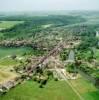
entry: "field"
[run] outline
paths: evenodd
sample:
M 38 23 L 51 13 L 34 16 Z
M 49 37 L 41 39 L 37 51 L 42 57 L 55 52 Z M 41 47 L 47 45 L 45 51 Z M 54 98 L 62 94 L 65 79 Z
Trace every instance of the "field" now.
M 15 47 L 11 48 L 1 47 L 0 50 L 0 58 L 2 58 L 13 55 L 21 56 L 25 53 L 28 53 L 32 51 L 32 48 L 25 47 L 13 48 Z
M 11 89 L 7 94 L 0 97 L 0 100 L 28 100 L 26 99 L 31 100 L 80 100 L 79 98 L 68 84 L 64 81 L 56 81 L 58 82 L 51 80 L 45 85 L 45 87 L 43 88 L 39 88 L 39 84 L 35 82 L 31 81 L 27 81 L 21 84 L 15 88 Z M 99 90 L 96 89 L 91 83 L 87 81 L 83 78 L 81 76 L 81 78 L 74 80 L 70 81 L 70 82 L 75 89 L 81 96 L 84 100 L 98 100 L 99 96 Z
M 12 72 L 9 71 L 12 70 L 14 66 L 18 65 L 20 63 L 20 59 L 25 59 L 25 57 L 21 55 L 24 55 L 22 54 L 30 52 L 33 50 L 30 48 L 21 47 L 19 48 L 2 48 L 4 47 L 0 48 L 0 82 L 7 81 L 8 79 L 12 79 L 11 78 L 16 76 L 16 73 Z M 10 57 L 14 55 L 18 56 L 17 57 L 16 59 L 13 59 Z
M 73 91 L 71 88 L 72 87 L 69 87 L 67 83 L 63 81 L 57 81 L 59 82 L 53 81 L 52 80 L 48 82 L 47 85 L 43 88 L 39 88 L 39 84 L 32 81 L 28 81 L 18 86 L 10 91 L 5 95 L 0 97 L 0 100 L 79 100 L 78 96 Z
M 73 86 L 79 93 L 84 99 L 85 100 L 99 100 L 99 90 L 95 88 L 95 86 L 93 84 L 86 80 L 82 77 L 81 77 L 78 79 L 70 81 Z
M 0 21 L 0 29 L 5 29 L 10 28 L 18 24 L 23 23 L 22 21 Z
M 20 47 L 22 48 L 0 48 L 0 69 L 4 69 L 9 67 L 10 65 L 10 67 L 13 66 L 14 66 L 19 63 L 18 60 L 26 58 L 23 56 L 24 53 L 28 53 L 32 51 L 32 49 L 30 48 Z M 12 56 L 15 55 L 17 56 L 17 60 L 12 59 L 11 56 Z
M 28 100 L 26 99 L 31 100 L 80 100 L 80 99 L 77 95 L 72 89 L 66 82 L 67 81 L 57 81 L 51 80 L 43 87 L 45 88 L 39 88 L 39 84 L 35 82 L 31 81 L 27 81 L 20 85 L 15 88 L 14 88 L 5 95 L 0 97 L 0 100 Z M 94 84 L 92 84 L 84 79 L 85 78 L 80 77 L 79 79 L 74 80 L 70 81 L 70 82 L 74 88 L 81 96 L 84 100 L 98 100 L 99 96 L 99 90 L 96 89 L 93 85 Z
M 0 71 L 0 84 L 7 81 L 8 80 L 15 78 L 17 75 L 13 73 L 8 72 Z

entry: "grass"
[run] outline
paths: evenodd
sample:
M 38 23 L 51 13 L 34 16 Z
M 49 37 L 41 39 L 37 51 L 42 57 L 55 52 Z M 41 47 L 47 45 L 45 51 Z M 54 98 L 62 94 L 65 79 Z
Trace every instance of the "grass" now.
M 33 50 L 33 49 L 29 47 L 25 47 L 13 48 L 15 47 L 11 48 L 1 47 L 0 50 L 0 58 L 2 58 L 13 55 L 22 56 L 23 56 L 24 53 L 26 53 L 26 55 L 32 55 L 39 56 L 45 54 L 43 53 L 47 53 L 41 50 Z
M 54 24 L 45 24 L 47 25 L 42 25 L 43 28 L 47 28 L 52 26 Z
M 69 81 L 72 83 L 73 87 L 75 87 L 75 88 L 84 99 L 85 100 L 99 100 L 99 90 L 97 89 L 96 88 L 93 84 L 86 80 L 82 77 L 81 77 L 78 79 Z
M 5 59 L 1 59 L 0 62 L 0 66 L 12 66 L 17 64 L 19 62 L 16 60 L 11 59 L 13 58 L 3 58 Z
M 77 96 L 73 90 L 72 91 L 71 87 L 69 87 L 67 83 L 63 81 L 57 81 L 57 82 L 52 80 L 51 81 L 50 80 L 44 88 L 39 88 L 39 84 L 32 81 L 28 81 L 23 84 L 20 85 L 10 91 L 6 94 L 0 97 L 0 100 L 79 100 L 78 96 Z
M 13 55 L 17 55 L 18 57 L 18 55 L 21 56 L 25 53 L 27 53 L 33 50 L 32 49 L 32 48 L 23 47 L 17 48 L 2 48 L 4 47 L 0 48 L 0 58 L 3 58 L 7 56 Z
M 23 23 L 23 21 L 0 21 L 0 27 L 1 29 L 5 29 L 10 28 L 18 24 Z

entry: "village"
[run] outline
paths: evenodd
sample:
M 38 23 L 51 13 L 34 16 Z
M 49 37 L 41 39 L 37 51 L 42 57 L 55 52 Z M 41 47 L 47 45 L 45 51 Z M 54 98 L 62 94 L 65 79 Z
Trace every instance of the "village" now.
M 99 33 L 97 24 L 87 24 L 91 20 L 91 16 L 88 20 L 87 17 L 82 17 L 69 15 L 54 15 L 34 17 L 32 16 L 19 16 L 12 17 L 14 16 L 7 17 L 1 17 L 0 21 L 1 26 L 0 35 L 0 100 L 25 100 L 33 98 L 37 100 L 47 100 L 48 97 L 50 98 L 48 100 L 72 100 L 73 97 L 76 100 L 89 100 L 90 98 L 93 100 L 99 100 L 91 98 L 98 98 L 99 80 Z M 5 30 L 1 27 L 6 23 Z M 7 26 L 10 23 L 14 24 L 8 27 Z M 11 20 L 6 22 L 2 21 L 3 20 Z M 12 21 L 17 20 L 15 23 Z M 96 95 L 94 95 L 95 91 Z

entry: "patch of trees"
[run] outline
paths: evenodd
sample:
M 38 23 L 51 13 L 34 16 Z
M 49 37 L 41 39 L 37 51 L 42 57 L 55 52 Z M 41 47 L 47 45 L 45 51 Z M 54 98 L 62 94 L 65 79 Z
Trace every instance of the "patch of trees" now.
M 53 78 L 53 72 L 50 71 L 45 69 L 46 70 L 43 70 L 39 67 L 37 67 L 36 71 L 32 78 L 35 82 L 39 83 L 39 87 L 41 88 L 45 87 L 43 86 L 46 85 L 48 81 L 49 80 Z
M 77 36 L 81 36 L 83 39 L 84 36 L 93 37 L 94 36 L 95 38 L 96 34 L 96 30 L 99 28 L 99 24 L 91 24 L 93 25 L 87 24 L 89 25 L 85 24 L 81 24 L 83 25 L 76 25 L 72 27 L 70 27 L 71 31 L 73 34 L 73 35 Z
M 60 58 L 63 62 L 64 61 L 67 59 L 68 54 L 68 50 L 67 49 L 63 49 L 61 53 L 60 54 Z
M 70 28 L 71 29 L 70 32 L 75 36 L 79 36 L 82 41 L 79 46 L 78 49 L 81 50 L 85 50 L 91 47 L 97 47 L 98 45 L 98 39 L 96 37 L 96 31 L 99 27 L 99 24 L 87 24 L 89 25 L 85 24 L 81 24 L 83 25 L 76 25 Z
M 93 73 L 95 70 L 95 69 L 90 67 L 86 64 L 81 64 L 79 67 L 79 69 L 89 75 Z
M 78 50 L 83 50 L 81 51 L 86 50 L 87 50 L 91 47 L 97 47 L 98 43 L 98 39 L 94 37 L 87 37 L 87 36 L 83 38 L 82 41 L 78 47 Z
M 94 50 L 93 52 L 92 48 L 89 48 L 89 49 L 81 51 L 78 51 L 76 54 L 76 58 L 77 60 L 81 60 L 91 62 L 94 58 L 95 60 Z
M 92 81 L 95 85 L 96 86 L 99 88 L 99 69 L 95 68 L 96 67 L 91 67 L 86 64 L 82 64 L 77 68 L 81 69 L 79 70 L 83 72 L 87 75 L 89 75 L 84 77 L 88 78 L 88 80 Z
M 33 17 L 25 16 L 25 17 L 21 16 L 11 17 L 13 16 L 6 18 L 0 18 L 0 20 L 16 20 L 14 19 L 18 20 L 22 20 L 26 22 L 17 25 L 9 29 L 2 30 L 3 36 L 6 38 L 16 38 L 14 37 L 20 38 L 18 37 L 22 38 L 26 38 L 35 37 L 36 33 L 37 32 L 41 32 L 42 30 L 46 30 L 42 28 L 42 25 L 51 24 L 55 25 L 56 26 L 67 25 L 77 23 L 84 21 L 85 21 L 85 19 L 78 16 L 60 16 L 56 15 L 58 16 L 53 16 Z M 21 18 L 23 17 L 23 19 Z
M 66 71 L 70 73 L 77 73 L 76 67 L 74 63 L 70 64 L 69 63 L 66 67 Z

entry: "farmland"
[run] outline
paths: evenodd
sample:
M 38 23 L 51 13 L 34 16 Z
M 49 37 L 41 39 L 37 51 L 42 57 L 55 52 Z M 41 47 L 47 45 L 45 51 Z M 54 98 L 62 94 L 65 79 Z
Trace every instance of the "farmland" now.
M 8 72 L 0 71 L 0 84 L 1 84 L 6 81 L 10 79 L 12 79 L 16 77 L 17 75 L 13 73 Z

